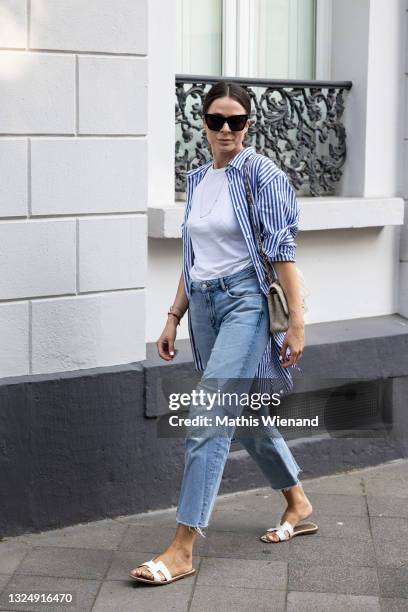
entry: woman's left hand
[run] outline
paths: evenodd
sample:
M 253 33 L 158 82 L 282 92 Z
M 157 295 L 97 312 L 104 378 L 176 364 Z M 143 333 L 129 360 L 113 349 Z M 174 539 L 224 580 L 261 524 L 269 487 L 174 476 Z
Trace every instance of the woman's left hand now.
M 302 355 L 304 347 L 305 337 L 303 324 L 294 324 L 289 326 L 288 331 L 287 329 L 280 353 L 280 359 L 282 367 L 288 367 L 296 363 Z M 290 350 L 290 355 L 286 356 L 286 354 L 288 347 Z

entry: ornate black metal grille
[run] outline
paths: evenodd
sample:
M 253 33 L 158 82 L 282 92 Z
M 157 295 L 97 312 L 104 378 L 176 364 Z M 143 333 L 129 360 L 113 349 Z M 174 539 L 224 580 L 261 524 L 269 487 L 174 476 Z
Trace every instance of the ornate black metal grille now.
M 346 157 L 346 134 L 342 119 L 344 111 L 344 93 L 352 87 L 352 82 L 308 81 L 274 81 L 263 79 L 228 78 L 244 87 L 250 96 L 252 109 L 251 116 L 252 124 L 248 131 L 245 145 L 254 146 L 257 152 L 268 156 L 287 174 L 298 195 L 334 195 L 336 184 L 341 178 Z M 208 90 L 217 78 L 191 75 L 176 75 L 176 139 L 175 158 L 176 192 L 185 192 L 185 172 L 208 161 L 211 157 L 201 118 L 202 102 Z

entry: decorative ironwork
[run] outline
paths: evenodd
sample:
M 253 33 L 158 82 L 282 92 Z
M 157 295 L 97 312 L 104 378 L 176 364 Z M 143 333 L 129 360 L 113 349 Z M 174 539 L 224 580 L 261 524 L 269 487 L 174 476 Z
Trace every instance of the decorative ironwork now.
M 175 163 L 176 183 L 176 192 L 185 192 L 185 172 L 207 162 L 211 157 L 201 118 L 202 103 L 208 90 L 218 79 L 233 81 L 245 88 L 251 99 L 251 123 L 245 142 L 245 146 L 254 146 L 257 152 L 270 157 L 288 176 L 298 195 L 322 196 L 335 194 L 335 185 L 341 178 L 346 157 L 346 132 L 342 120 L 345 107 L 344 102 L 345 92 L 351 88 L 352 82 L 310 81 L 273 81 L 265 79 L 217 78 L 191 75 L 176 75 L 176 107 L 175 111 L 176 133 Z

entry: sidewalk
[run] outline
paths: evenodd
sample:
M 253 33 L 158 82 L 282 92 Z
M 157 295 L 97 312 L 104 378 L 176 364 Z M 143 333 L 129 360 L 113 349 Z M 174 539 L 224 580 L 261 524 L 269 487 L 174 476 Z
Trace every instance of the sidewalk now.
M 408 610 L 408 459 L 403 459 L 374 467 L 302 481 L 315 510 L 311 518 L 320 526 L 318 534 L 294 538 L 289 543 L 265 544 L 258 539 L 265 529 L 276 524 L 285 506 L 283 496 L 268 488 L 218 497 L 206 539 L 198 537 L 194 560 L 196 575 L 167 586 L 151 587 L 137 584 L 127 577 L 129 569 L 161 552 L 169 542 L 174 529 L 175 510 L 169 510 L 102 521 L 35 534 L 29 534 L 0 540 L 0 610 L 66 610 L 102 612 L 166 612 L 170 610 L 202 612 L 215 609 L 219 612 L 297 611 L 330 612 L 369 611 L 400 612 Z M 76 606 L 10 604 L 7 593 L 37 592 L 75 592 Z

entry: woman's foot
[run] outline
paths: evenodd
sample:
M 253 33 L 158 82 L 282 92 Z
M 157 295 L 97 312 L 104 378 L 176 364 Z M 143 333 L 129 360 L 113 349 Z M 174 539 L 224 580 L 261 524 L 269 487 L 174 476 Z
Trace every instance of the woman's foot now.
M 165 552 L 152 559 L 156 562 L 162 560 L 174 578 L 179 574 L 186 573 L 192 569 L 192 553 L 185 550 L 181 550 L 179 547 L 175 547 L 172 543 Z M 153 576 L 150 570 L 145 566 L 138 566 L 130 572 L 132 575 L 148 579 L 153 580 Z M 162 580 L 166 580 L 161 571 L 158 572 Z
M 187 526 L 182 524 L 178 524 L 175 536 L 173 541 L 164 553 L 154 558 L 153 561 L 163 561 L 173 577 L 179 574 L 186 573 L 192 569 L 192 555 L 193 545 L 197 534 Z M 149 569 L 145 566 L 141 565 L 130 571 L 132 575 L 148 579 L 153 580 L 153 576 Z M 159 571 L 160 578 L 165 579 L 161 571 Z
M 312 514 L 313 510 L 312 505 L 305 494 L 301 485 L 297 485 L 286 491 L 282 491 L 288 502 L 288 505 L 281 518 L 280 525 L 287 521 L 294 527 L 298 522 L 307 518 Z M 263 537 L 270 542 L 280 542 L 279 537 L 276 532 L 266 532 Z M 285 534 L 286 540 L 290 538 L 289 530 L 285 530 Z

